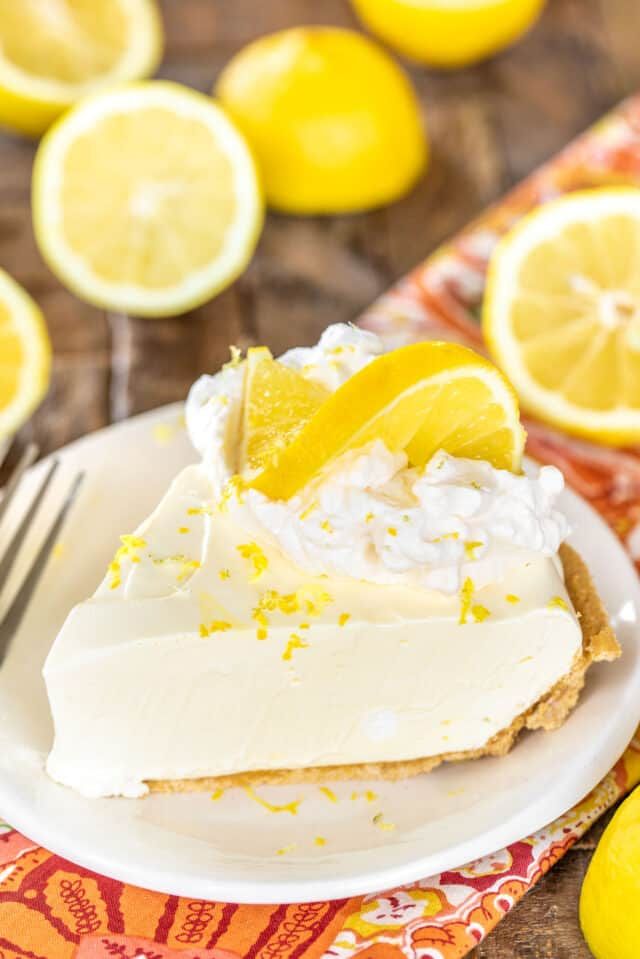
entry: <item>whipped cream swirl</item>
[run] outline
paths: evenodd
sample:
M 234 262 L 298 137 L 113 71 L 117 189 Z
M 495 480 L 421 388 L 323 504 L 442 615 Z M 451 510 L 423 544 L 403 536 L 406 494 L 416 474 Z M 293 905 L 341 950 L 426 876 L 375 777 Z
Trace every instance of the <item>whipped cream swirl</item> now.
M 314 574 L 327 573 L 347 576 L 383 584 L 403 584 L 450 593 L 458 591 L 467 576 L 477 589 L 503 578 L 509 568 L 527 561 L 528 554 L 553 556 L 569 531 L 565 517 L 554 508 L 554 500 L 564 486 L 562 474 L 555 467 L 545 466 L 533 478 L 493 468 L 489 463 L 453 457 L 440 450 L 422 470 L 408 467 L 405 453 L 393 453 L 379 440 L 364 449 L 344 455 L 326 476 L 287 502 L 272 501 L 255 490 L 247 490 L 233 506 L 234 516 L 241 525 L 257 524 L 270 541 L 302 568 Z
M 277 547 L 295 563 L 312 574 L 342 575 L 382 584 L 401 584 L 451 593 L 458 591 L 468 576 L 476 589 L 503 578 L 510 567 L 527 562 L 532 555 L 554 556 L 569 532 L 566 518 L 553 506 L 565 483 L 559 470 L 548 465 L 523 476 L 492 467 L 490 463 L 453 457 L 440 450 L 423 469 L 410 468 L 405 453 L 393 453 L 379 440 L 363 449 L 349 452 L 289 501 L 272 501 L 254 489 L 232 498 L 227 507 L 236 522 Z M 194 384 L 187 401 L 187 426 L 218 498 L 235 468 L 239 442 L 244 370 L 239 366 L 228 366 L 215 376 L 204 376 Z M 316 347 L 290 350 L 279 361 L 333 390 L 383 352 L 383 344 L 376 335 L 342 324 L 328 327 Z

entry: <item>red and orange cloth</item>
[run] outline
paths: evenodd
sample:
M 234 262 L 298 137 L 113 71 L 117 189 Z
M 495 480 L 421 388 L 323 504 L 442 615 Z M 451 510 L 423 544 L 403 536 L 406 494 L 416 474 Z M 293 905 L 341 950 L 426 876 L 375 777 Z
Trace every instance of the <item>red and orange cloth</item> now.
M 640 781 L 640 741 L 634 740 L 613 770 L 581 803 L 543 830 L 481 860 L 399 889 L 343 901 L 281 906 L 244 906 L 184 899 L 137 889 L 68 863 L 0 823 L 0 956 L 4 959 L 143 959 L 306 959 L 322 957 L 376 959 L 458 959 L 470 951 L 579 838 L 600 815 Z M 454 339 L 483 348 L 476 316 L 482 297 L 486 262 L 497 237 L 530 207 L 572 189 L 613 182 L 640 183 L 640 100 L 640 96 L 622 105 L 435 254 L 372 306 L 361 322 L 384 337 L 390 347 L 425 338 Z M 638 560 L 640 556 L 640 452 L 607 450 L 567 437 L 529 420 L 529 450 L 537 459 L 559 465 L 570 484 L 599 510 Z

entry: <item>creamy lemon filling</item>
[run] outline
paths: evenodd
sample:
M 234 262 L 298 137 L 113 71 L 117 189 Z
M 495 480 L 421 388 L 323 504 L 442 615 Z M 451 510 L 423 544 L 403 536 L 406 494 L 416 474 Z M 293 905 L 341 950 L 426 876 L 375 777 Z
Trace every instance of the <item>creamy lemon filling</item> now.
M 555 558 L 527 555 L 498 582 L 476 590 L 471 580 L 456 594 L 399 585 L 376 586 L 345 576 L 311 576 L 264 538 L 241 526 L 229 510 L 210 510 L 212 483 L 200 466 L 183 470 L 154 514 L 125 543 L 95 596 L 73 610 L 47 661 L 44 672 L 57 732 L 47 768 L 52 777 L 88 795 L 143 795 L 148 780 L 213 776 L 258 769 L 287 769 L 407 759 L 481 747 L 566 674 L 581 646 L 581 634 Z M 188 535 L 178 532 L 187 522 L 194 526 Z
M 234 478 L 240 440 L 244 368 L 234 363 L 194 385 L 187 406 L 187 423 L 203 463 L 182 470 L 153 514 L 133 534 L 125 535 L 96 595 L 73 610 L 49 654 L 44 672 L 55 725 L 55 740 L 47 765 L 49 775 L 89 796 L 145 794 L 148 781 L 220 776 L 251 771 L 392 762 L 479 749 L 541 699 L 572 667 L 583 645 L 580 627 L 566 590 L 557 550 L 569 530 L 554 501 L 564 485 L 559 471 L 548 467 L 523 476 L 439 452 L 421 470 L 409 467 L 405 453 L 393 453 L 379 440 L 343 455 L 289 501 L 273 501 Z M 315 348 L 290 351 L 282 360 L 333 390 L 383 350 L 377 337 L 340 325 L 329 329 Z

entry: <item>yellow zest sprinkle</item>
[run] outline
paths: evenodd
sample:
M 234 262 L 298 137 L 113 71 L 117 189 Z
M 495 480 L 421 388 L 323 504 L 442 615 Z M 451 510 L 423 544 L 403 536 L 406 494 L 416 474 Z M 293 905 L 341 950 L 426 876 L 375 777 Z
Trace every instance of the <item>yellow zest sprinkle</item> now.
M 268 636 L 268 632 L 266 628 L 261 627 L 257 629 L 256 634 L 258 640 L 266 640 Z
M 491 615 L 489 610 L 482 605 L 478 604 L 472 606 L 471 612 L 476 622 L 481 622 L 487 619 Z
M 214 401 L 219 405 L 224 407 L 228 406 L 229 402 L 229 397 L 225 394 L 220 394 L 214 397 Z
M 394 527 L 388 527 L 387 530 L 388 534 L 393 537 L 397 537 L 397 529 Z
M 310 624 L 308 623 L 301 623 L 298 628 L 302 630 L 306 630 L 310 629 Z
M 209 628 L 211 632 L 223 632 L 232 629 L 232 624 L 226 621 L 217 620 L 210 623 Z
M 282 655 L 282 660 L 288 661 L 292 659 L 294 650 L 308 648 L 309 644 L 304 642 L 297 634 L 292 633 L 285 650 Z
M 375 826 L 380 829 L 386 831 L 391 831 L 395 829 L 395 824 L 388 822 L 384 821 L 384 816 L 381 811 L 374 816 L 372 821 Z
M 370 790 L 367 790 L 364 795 L 364 799 L 365 798 L 367 802 L 374 802 L 378 797 L 376 793 Z
M 56 559 L 62 559 L 66 552 L 66 548 L 65 544 L 59 542 L 54 545 L 52 552 L 52 556 Z
M 276 851 L 277 856 L 283 856 L 291 852 L 295 851 L 296 847 L 296 843 L 292 843 L 287 846 L 281 848 Z
M 338 803 L 338 798 L 331 788 L 324 786 L 320 786 L 319 790 L 330 802 L 334 803 Z
M 481 541 L 469 541 L 464 543 L 465 554 L 466 558 L 470 560 L 475 560 L 476 556 L 475 554 L 477 549 L 485 544 Z
M 137 551 L 146 547 L 147 544 L 145 540 L 132 534 L 125 534 L 120 537 L 121 544 L 108 568 L 108 570 L 112 577 L 109 585 L 112 590 L 118 588 L 121 584 L 121 561 L 127 557 L 133 562 L 139 562 L 140 559 Z
M 569 608 L 566 602 L 562 597 L 558 596 L 554 596 L 547 604 L 547 608 L 558 608 L 563 609 L 568 611 Z
M 533 661 L 534 657 L 532 656 L 528 656 L 521 659 L 518 664 L 525 664 L 529 662 Z
M 460 613 L 459 624 L 463 625 L 467 623 L 467 617 L 471 609 L 474 587 L 473 581 L 467 576 L 462 586 L 460 593 L 460 600 L 461 604 Z
M 314 844 L 317 846 L 321 847 L 326 845 L 326 840 L 323 836 L 318 836 L 314 838 Z
M 204 506 L 199 507 L 191 507 L 187 509 L 187 514 L 191 516 L 200 515 L 212 515 L 212 511 L 210 507 Z
M 254 542 L 241 544 L 236 547 L 241 556 L 252 564 L 254 572 L 250 579 L 250 582 L 255 582 L 261 577 L 268 567 L 268 561 L 266 556 L 258 544 Z
M 224 363 L 223 369 L 231 368 L 235 368 L 241 363 L 242 359 L 242 352 L 240 348 L 232 344 L 229 349 L 231 358 L 225 365 Z
M 373 512 L 368 512 L 365 517 L 365 522 L 370 523 L 375 518 Z
M 507 594 L 505 597 L 506 601 L 511 604 L 516 604 L 520 602 L 520 597 L 514 594 Z
M 230 500 L 235 497 L 238 503 L 242 504 L 243 500 L 242 493 L 248 488 L 248 484 L 241 476 L 235 475 L 228 480 L 223 489 L 218 505 L 219 512 L 226 512 Z
M 317 501 L 313 501 L 300 515 L 300 519 L 304 521 L 319 507 Z
M 443 534 L 436 538 L 431 540 L 430 542 L 436 544 L 446 540 L 459 540 L 459 534 L 456 530 L 452 532 Z
M 339 355 L 343 353 L 344 351 L 344 347 L 340 346 L 338 346 L 333 348 L 328 351 L 330 355 Z
M 222 787 L 218 787 L 211 796 L 211 801 L 216 801 L 220 799 L 224 794 L 226 790 Z
M 190 528 L 185 526 L 181 526 L 180 528 L 179 526 L 178 532 L 181 534 L 186 534 L 190 532 Z
M 228 568 L 224 568 L 219 571 L 219 578 L 222 580 L 228 580 L 231 576 L 230 570 Z
M 271 803 L 261 797 L 255 792 L 251 786 L 243 786 L 245 793 L 253 800 L 264 808 L 273 813 L 281 813 L 286 812 L 292 815 L 297 815 L 299 807 L 302 801 L 301 799 L 285 804 L 279 805 Z
M 304 607 L 308 615 L 320 615 L 324 607 L 333 601 L 331 595 L 315 583 L 309 583 L 299 588 L 295 594 L 298 602 Z
M 334 531 L 329 520 L 324 520 L 320 525 L 323 530 L 328 533 L 333 533 Z
M 343 613 L 341 614 L 340 614 L 338 622 L 341 627 L 345 625 L 348 621 L 350 618 L 350 614 L 348 613 Z

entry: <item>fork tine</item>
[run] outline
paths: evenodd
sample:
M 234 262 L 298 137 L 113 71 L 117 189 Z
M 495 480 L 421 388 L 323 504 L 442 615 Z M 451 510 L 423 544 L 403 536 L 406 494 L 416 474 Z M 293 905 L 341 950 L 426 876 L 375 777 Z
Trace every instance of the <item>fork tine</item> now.
M 45 539 L 40 548 L 24 581 L 0 623 L 0 664 L 1 666 L 11 641 L 18 628 L 31 598 L 43 572 L 50 554 L 68 514 L 76 499 L 85 476 L 83 471 L 77 475 Z
M 26 471 L 35 461 L 38 455 L 39 450 L 36 444 L 30 443 L 24 451 L 18 463 L 5 486 L 4 493 L 0 502 L 0 523 L 6 511 L 15 494 Z
M 41 503 L 59 466 L 59 459 L 54 459 L 41 482 L 31 504 L 14 534 L 0 562 L 0 591 L 4 586 L 18 555 L 24 539 L 36 516 Z

